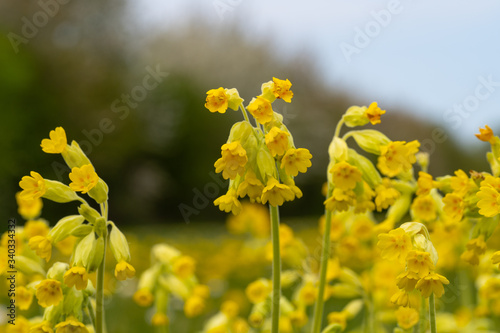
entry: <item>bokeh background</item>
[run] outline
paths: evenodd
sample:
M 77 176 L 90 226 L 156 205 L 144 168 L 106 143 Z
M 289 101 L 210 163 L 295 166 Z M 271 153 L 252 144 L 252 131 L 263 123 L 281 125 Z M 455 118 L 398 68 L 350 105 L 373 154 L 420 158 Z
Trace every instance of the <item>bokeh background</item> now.
M 247 102 L 260 92 L 260 85 L 274 77 L 291 79 L 295 96 L 292 104 L 276 104 L 298 145 L 310 149 L 314 157 L 312 170 L 296 180 L 305 193 L 302 199 L 282 209 L 284 216 L 318 216 L 322 210 L 320 192 L 327 162 L 327 148 L 340 115 L 349 105 L 366 105 L 376 100 L 387 112 L 379 128 L 394 140 L 422 140 L 423 150 L 431 153 L 430 172 L 437 177 L 458 169 L 486 169 L 484 154 L 488 147 L 473 136 L 486 123 L 500 132 L 500 86 L 498 1 L 381 1 L 311 1 L 307 2 L 228 0 L 201 1 L 159 0 L 126 1 L 122 0 L 90 1 L 47 0 L 38 2 L 6 0 L 0 3 L 0 129 L 2 157 L 0 161 L 0 208 L 5 219 L 17 215 L 14 197 L 20 178 L 35 169 L 47 178 L 68 182 L 68 172 L 61 157 L 42 153 L 39 144 L 55 126 L 64 126 L 70 140 L 74 139 L 84 146 L 98 173 L 111 187 L 110 217 L 122 225 L 194 223 L 224 220 L 225 215 L 212 205 L 213 197 L 197 198 L 209 182 L 215 184 L 213 163 L 218 157 L 232 123 L 240 119 L 240 113 L 210 114 L 204 107 L 205 91 L 219 87 L 236 87 Z M 50 220 L 58 219 L 65 208 L 47 203 L 43 215 Z M 145 89 L 144 80 L 153 71 L 156 78 Z M 192 208 L 188 218 L 180 212 L 179 205 Z

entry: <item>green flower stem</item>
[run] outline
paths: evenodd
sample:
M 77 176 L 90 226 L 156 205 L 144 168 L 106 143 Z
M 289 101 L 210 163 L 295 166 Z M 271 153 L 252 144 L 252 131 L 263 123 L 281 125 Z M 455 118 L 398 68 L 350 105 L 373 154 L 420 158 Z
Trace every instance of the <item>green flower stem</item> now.
M 248 115 L 246 110 L 244 106 L 242 105 L 244 104 L 240 104 L 240 108 L 244 117 L 245 121 L 248 121 L 246 122 L 250 123 Z
M 374 325 L 373 320 L 374 311 L 373 306 L 372 300 L 370 296 L 371 295 L 365 295 L 364 299 L 365 305 L 364 329 L 364 333 L 372 333 Z
M 418 333 L 425 333 L 427 330 L 426 308 L 426 299 L 423 297 L 421 297 L 421 303 L 419 317 Z
M 90 318 L 92 324 L 95 328 L 96 324 L 95 311 L 93 307 L 92 303 L 89 298 L 88 300 L 87 298 L 87 308 L 88 314 Z
M 314 311 L 313 322 L 313 326 L 312 333 L 319 333 L 321 328 L 322 321 L 323 315 L 324 297 L 324 293 L 326 281 L 327 265 L 330 254 L 330 232 L 331 226 L 332 212 L 326 209 L 325 214 L 325 223 L 323 239 L 321 259 L 320 260 L 320 273 L 318 290 L 318 294 L 315 305 Z M 331 196 L 332 190 L 330 186 L 328 190 L 327 198 Z
M 436 317 L 435 302 L 435 298 L 434 293 L 431 293 L 430 297 L 429 298 L 429 309 L 430 325 L 431 333 L 437 333 L 436 322 Z
M 272 319 L 271 325 L 272 325 L 271 333 L 279 333 L 280 304 L 281 286 L 280 282 L 281 276 L 281 260 L 280 253 L 279 230 L 279 214 L 278 207 L 273 206 L 269 205 L 270 209 L 271 221 L 271 228 L 272 240 L 273 252 L 272 275 L 272 285 L 273 289 L 272 294 L 272 309 L 271 313 Z
M 104 246 L 103 257 L 101 262 L 97 270 L 96 300 L 95 333 L 105 333 L 106 331 L 104 313 L 104 282 L 105 262 L 107 242 L 107 227 L 105 227 L 102 237 L 104 238 Z M 101 214 L 107 221 L 108 213 L 108 209 L 107 202 L 101 204 Z
M 342 118 L 337 124 L 334 135 L 334 137 L 339 137 L 341 128 L 344 123 L 344 119 Z

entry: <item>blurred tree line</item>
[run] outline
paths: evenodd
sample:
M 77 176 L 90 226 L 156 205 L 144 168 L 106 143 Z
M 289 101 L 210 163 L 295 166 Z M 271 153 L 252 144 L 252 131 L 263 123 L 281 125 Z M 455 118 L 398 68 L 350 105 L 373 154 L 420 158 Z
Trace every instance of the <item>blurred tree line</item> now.
M 323 209 L 320 191 L 328 160 L 327 151 L 336 123 L 349 105 L 367 105 L 372 101 L 358 100 L 355 91 L 346 92 L 342 87 L 329 87 L 322 80 L 312 58 L 303 53 L 284 59 L 277 55 L 271 41 L 251 44 L 237 25 L 228 30 L 204 22 L 200 17 L 165 31 L 145 31 L 138 28 L 124 0 L 74 2 L 67 0 L 43 0 L 35 3 L 6 0 L 0 4 L 0 30 L 4 36 L 0 41 L 0 143 L 3 153 L 0 162 L 1 195 L 0 206 L 4 220 L 17 215 L 14 197 L 20 178 L 34 169 L 46 178 L 69 182 L 67 169 L 61 157 L 43 153 L 39 145 L 52 129 L 63 125 L 70 140 L 77 140 L 87 152 L 98 173 L 110 186 L 110 218 L 122 224 L 204 221 L 225 218 L 211 202 L 225 190 L 220 176 L 214 174 L 213 164 L 220 154 L 220 146 L 226 141 L 230 126 L 241 118 L 240 113 L 211 114 L 203 107 L 207 90 L 218 87 L 237 88 L 246 102 L 260 93 L 260 85 L 274 77 L 291 79 L 295 95 L 291 104 L 276 104 L 276 111 L 282 113 L 299 146 L 309 148 L 313 155 L 313 166 L 308 173 L 297 178 L 297 184 L 303 189 L 304 197 L 281 210 L 284 215 L 320 215 Z M 485 170 L 484 151 L 466 152 L 438 130 L 435 124 L 424 123 L 398 110 L 389 110 L 378 127 L 394 140 L 427 140 L 426 150 L 432 152 L 430 170 L 435 176 L 451 173 L 457 168 Z M 46 201 L 43 215 L 53 223 L 65 214 L 74 213 L 74 204 L 67 204 L 63 209 Z

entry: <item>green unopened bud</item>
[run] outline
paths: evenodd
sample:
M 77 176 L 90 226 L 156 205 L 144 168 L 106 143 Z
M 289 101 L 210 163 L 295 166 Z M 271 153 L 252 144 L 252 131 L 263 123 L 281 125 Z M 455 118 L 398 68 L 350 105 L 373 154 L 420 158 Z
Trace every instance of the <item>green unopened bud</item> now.
M 347 160 L 348 156 L 348 147 L 345 141 L 342 139 L 338 137 L 334 137 L 330 144 L 328 151 L 329 153 L 330 161 L 340 162 L 343 161 Z
M 76 141 L 73 140 L 71 144 L 67 146 L 65 150 L 61 153 L 66 163 L 69 167 L 71 169 L 75 167 L 81 167 L 87 164 L 92 164 L 88 158 L 82 150 Z
M 169 275 L 167 276 L 160 276 L 158 280 L 159 284 L 164 288 L 171 292 L 173 295 L 177 296 L 185 301 L 190 295 L 190 291 L 188 287 L 184 281 L 180 279 L 173 275 Z
M 138 290 L 143 289 L 147 289 L 151 291 L 153 290 L 157 282 L 158 277 L 161 272 L 161 265 L 157 264 L 149 268 L 142 273 L 138 283 Z
M 82 224 L 78 226 L 71 231 L 71 235 L 80 238 L 82 238 L 86 236 L 91 232 L 93 232 L 94 227 L 88 224 Z
M 107 228 L 106 219 L 102 217 L 100 217 L 95 220 L 94 229 L 98 236 L 102 236 L 106 235 L 107 230 L 105 229 Z
M 363 180 L 365 180 L 368 184 L 373 189 L 383 181 L 379 173 L 371 161 L 362 155 L 358 154 L 355 150 L 349 149 L 348 151 L 349 157 L 348 161 L 350 164 L 355 166 L 361 171 Z
M 323 333 L 339 333 L 343 331 L 343 326 L 337 323 L 336 323 L 328 325 L 324 330 L 320 332 Z
M 271 177 L 276 178 L 276 163 L 274 159 L 269 151 L 266 146 L 262 146 L 259 150 L 257 154 L 257 167 L 259 171 L 260 177 L 265 180 L 270 176 Z
M 252 137 L 253 128 L 251 124 L 249 122 L 245 121 L 241 121 L 234 124 L 231 129 L 230 132 L 228 139 L 228 143 L 236 141 L 240 141 L 241 145 L 245 147 L 247 146 L 246 141 L 250 138 Z
M 46 273 L 38 261 L 31 259 L 25 256 L 15 256 L 16 269 L 26 275 L 30 276 L 35 274 L 39 274 L 45 276 Z
M 361 126 L 365 125 L 369 122 L 369 118 L 367 117 L 365 111 L 366 113 L 367 107 L 365 106 L 362 107 L 358 106 L 352 106 L 347 109 L 347 110 L 342 118 L 343 119 L 346 126 L 351 127 Z
M 169 264 L 175 259 L 181 256 L 181 252 L 173 247 L 166 244 L 157 244 L 155 245 L 154 245 L 151 251 L 152 255 L 152 259 L 153 263 L 158 262 L 160 262 L 164 264 Z
M 360 289 L 355 286 L 351 284 L 342 283 L 338 283 L 334 285 L 330 288 L 332 296 L 333 296 L 337 298 L 353 298 L 358 297 L 362 294 L 361 293 Z
M 381 153 L 381 147 L 388 145 L 391 141 L 389 138 L 379 131 L 375 130 L 360 130 L 356 131 L 352 131 L 347 134 L 353 137 L 359 146 L 364 150 L 368 152 L 373 154 L 380 155 Z
M 50 306 L 45 309 L 43 317 L 43 320 L 46 321 L 53 323 L 59 322 L 62 314 L 63 314 L 63 302 L 59 302 L 59 304 L 55 306 L 53 305 Z
M 244 100 L 240 97 L 238 92 L 237 89 L 233 88 L 231 89 L 226 89 L 225 92 L 228 97 L 228 107 L 232 109 L 233 110 L 237 111 Z
M 78 207 L 78 211 L 80 215 L 81 215 L 88 221 L 93 224 L 95 223 L 95 219 L 99 218 L 101 216 L 98 211 L 93 208 L 87 204 L 83 204 Z
M 63 303 L 63 312 L 67 315 L 72 315 L 81 321 L 83 319 L 80 315 L 84 298 L 82 291 L 78 290 L 74 288 L 68 288 L 68 291 L 65 293 Z
M 110 248 L 117 262 L 123 261 L 130 262 L 130 253 L 129 246 L 127 240 L 125 236 L 116 226 L 113 222 L 109 222 L 112 227 L 109 238 L 110 244 Z
M 80 215 L 71 215 L 65 217 L 58 221 L 54 227 L 49 231 L 48 237 L 53 241 L 51 242 L 56 243 L 64 239 L 70 235 L 73 230 L 84 222 L 85 218 Z
M 47 272 L 47 278 L 57 280 L 62 282 L 63 281 L 63 277 L 66 272 L 69 268 L 69 264 L 61 262 L 57 262 L 52 265 L 52 266 Z
M 100 178 L 99 179 L 96 185 L 88 192 L 89 196 L 95 200 L 99 204 L 103 203 L 108 200 L 108 195 L 109 189 L 107 184 Z
M 257 328 L 261 327 L 265 319 L 270 316 L 271 309 L 270 304 L 267 303 L 269 302 L 261 302 L 254 305 L 249 316 L 249 322 L 251 326 Z
M 411 195 L 404 193 L 394 202 L 395 203 L 391 206 L 390 206 L 388 210 L 386 215 L 386 219 L 391 221 L 392 224 L 396 223 L 402 219 L 406 214 L 407 213 L 411 203 Z
M 263 97 L 272 103 L 273 102 L 277 99 L 276 98 L 273 91 L 274 87 L 274 83 L 272 80 L 262 84 L 261 89 L 262 93 L 262 97 Z
M 80 199 L 78 195 L 68 186 L 60 182 L 51 180 L 45 180 L 46 191 L 42 197 L 55 202 L 61 203 L 65 203 L 73 201 Z
M 97 269 L 101 262 L 103 258 L 104 252 L 104 241 L 103 237 L 96 237 L 96 233 L 92 232 L 80 241 L 76 247 L 72 266 L 82 266 L 86 268 L 87 272 L 91 273 Z
M 300 276 L 298 272 L 294 270 L 286 270 L 281 273 L 281 284 L 283 288 L 286 288 L 293 285 L 299 278 Z
M 364 307 L 364 303 L 363 300 L 359 299 L 355 299 L 357 300 L 353 300 L 346 305 L 343 310 L 343 312 L 348 314 L 348 318 L 351 319 L 355 317 L 363 308 Z

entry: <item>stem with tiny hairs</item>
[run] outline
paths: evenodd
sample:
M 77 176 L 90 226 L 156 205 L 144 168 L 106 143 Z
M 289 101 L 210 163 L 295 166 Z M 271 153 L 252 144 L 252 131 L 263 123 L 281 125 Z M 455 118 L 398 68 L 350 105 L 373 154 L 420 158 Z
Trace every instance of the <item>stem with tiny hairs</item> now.
M 281 287 L 280 281 L 281 277 L 281 259 L 280 254 L 279 231 L 279 214 L 278 207 L 276 206 L 269 205 L 270 209 L 271 221 L 271 226 L 272 242 L 273 252 L 272 275 L 272 306 L 271 315 L 272 319 L 271 324 L 271 333 L 278 333 L 279 331 L 280 305 Z
M 107 202 L 106 202 L 101 205 L 101 214 L 105 219 L 106 222 L 102 237 L 103 237 L 104 241 L 104 246 L 103 257 L 101 262 L 97 270 L 96 298 L 96 308 L 95 325 L 95 329 L 96 333 L 106 333 L 104 311 L 104 280 L 105 262 L 107 242 L 107 229 L 108 207 Z
M 434 292 L 433 294 L 432 292 L 429 298 L 429 309 L 430 325 L 431 333 L 437 333 L 436 320 L 435 300 Z

